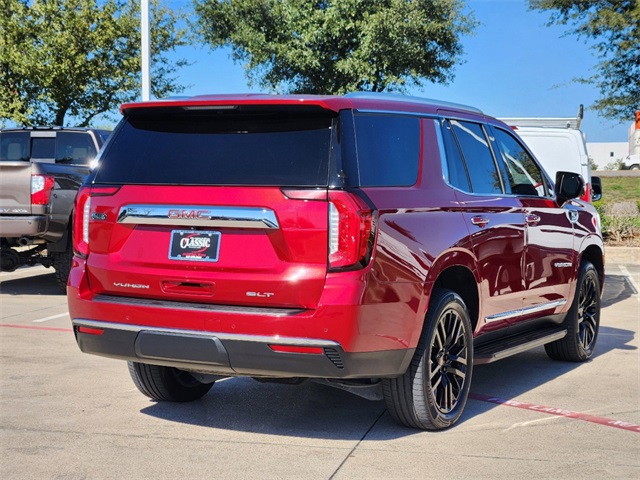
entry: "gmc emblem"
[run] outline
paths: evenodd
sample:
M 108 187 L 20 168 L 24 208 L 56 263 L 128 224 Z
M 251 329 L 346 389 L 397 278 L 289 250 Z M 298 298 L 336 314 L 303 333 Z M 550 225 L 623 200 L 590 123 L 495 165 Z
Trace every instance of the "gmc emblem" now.
M 193 219 L 206 218 L 206 214 L 208 213 L 208 210 L 186 210 L 170 209 L 167 214 L 168 218 L 173 219 Z

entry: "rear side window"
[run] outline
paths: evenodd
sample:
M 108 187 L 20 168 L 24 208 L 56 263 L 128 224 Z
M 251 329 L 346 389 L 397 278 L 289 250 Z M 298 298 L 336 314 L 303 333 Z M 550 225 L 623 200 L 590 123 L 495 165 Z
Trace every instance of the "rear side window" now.
M 453 134 L 451 125 L 448 121 L 444 121 L 442 131 L 447 162 L 447 180 L 449 184 L 463 191 L 470 192 L 470 185 L 466 169 L 456 140 Z
M 542 172 L 532 157 L 512 135 L 505 131 L 494 127 L 495 138 L 503 160 L 507 168 L 507 174 L 512 193 L 519 195 L 536 196 L 545 196 L 545 186 Z
M 366 187 L 385 186 L 409 186 L 415 184 L 418 178 L 420 147 L 420 119 L 407 116 L 373 115 L 358 115 L 354 117 L 356 133 L 356 140 L 358 164 L 359 168 L 360 186 Z
M 26 132 L 0 132 L 0 161 L 28 161 L 30 154 L 30 133 Z
M 102 183 L 139 184 L 297 186 L 327 186 L 333 119 L 333 114 L 327 113 L 264 112 L 260 113 L 238 113 L 222 111 L 195 113 L 184 113 L 180 111 L 137 113 L 126 118 L 101 159 L 101 165 L 94 181 Z
M 463 121 L 451 120 L 451 124 L 461 149 L 464 158 L 472 188 L 472 193 L 483 194 L 502 194 L 502 189 L 501 178 L 498 171 L 486 137 L 482 128 L 479 124 Z
M 56 140 L 56 153 L 55 157 L 56 163 L 79 164 L 87 165 L 96 155 L 96 150 L 92 139 L 90 135 L 86 133 L 58 132 Z

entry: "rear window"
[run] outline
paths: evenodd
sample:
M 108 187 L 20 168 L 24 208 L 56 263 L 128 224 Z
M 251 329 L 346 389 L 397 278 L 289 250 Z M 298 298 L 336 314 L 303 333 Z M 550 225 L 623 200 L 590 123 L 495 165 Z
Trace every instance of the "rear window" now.
M 28 161 L 32 159 L 36 161 L 54 161 L 58 163 L 88 165 L 95 157 L 97 153 L 95 146 L 90 134 L 83 132 L 48 131 L 44 132 L 37 132 L 33 135 L 29 132 L 0 132 L 0 161 Z
M 30 141 L 30 134 L 27 132 L 0 132 L 0 161 L 29 161 Z
M 85 165 L 95 158 L 97 153 L 91 136 L 87 133 L 63 132 L 58 132 L 56 139 L 56 163 L 83 164 Z
M 333 114 L 314 112 L 280 112 L 238 113 L 218 110 L 214 112 L 185 113 L 181 111 L 143 112 L 127 117 L 100 161 L 101 165 L 95 179 L 98 183 L 139 184 L 291 186 L 327 186 L 332 133 Z

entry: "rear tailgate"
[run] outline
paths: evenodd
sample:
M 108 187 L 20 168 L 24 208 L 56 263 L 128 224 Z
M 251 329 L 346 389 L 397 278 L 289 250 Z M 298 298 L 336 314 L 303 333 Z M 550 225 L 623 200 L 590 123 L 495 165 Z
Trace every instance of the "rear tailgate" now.
M 1 161 L 0 166 L 0 214 L 11 215 L 28 215 L 32 213 L 31 200 L 31 163 L 27 161 Z
M 29 161 L 30 155 L 30 132 L 11 131 L 9 132 L 0 132 L 0 214 L 13 215 L 28 215 L 32 213 L 31 206 L 31 165 Z
M 95 189 L 112 187 L 111 193 L 90 197 L 87 270 L 90 289 L 95 293 L 146 298 L 246 306 L 313 308 L 317 306 L 325 281 L 328 259 L 328 177 L 336 114 L 317 108 L 280 111 L 242 109 L 238 112 L 226 106 L 209 110 L 143 109 L 128 115 L 116 133 L 109 149 L 103 154 L 94 181 Z
M 113 196 L 99 196 L 91 198 L 90 245 L 87 266 L 90 287 L 95 293 L 216 303 L 216 304 L 313 308 L 317 305 L 325 280 L 327 264 L 327 202 L 320 200 L 308 201 L 287 198 L 278 187 L 172 187 L 170 191 L 160 186 L 124 186 Z

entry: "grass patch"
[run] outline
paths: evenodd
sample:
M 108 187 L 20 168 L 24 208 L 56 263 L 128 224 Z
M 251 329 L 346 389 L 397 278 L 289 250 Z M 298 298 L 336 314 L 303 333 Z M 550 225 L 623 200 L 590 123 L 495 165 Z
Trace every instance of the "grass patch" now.
M 600 214 L 602 223 L 602 230 L 605 241 L 608 245 L 640 246 L 640 179 L 636 177 L 601 177 L 603 189 L 603 199 L 594 204 Z
M 640 177 L 601 177 L 603 192 L 603 199 L 597 203 L 610 204 L 628 201 L 640 202 Z

